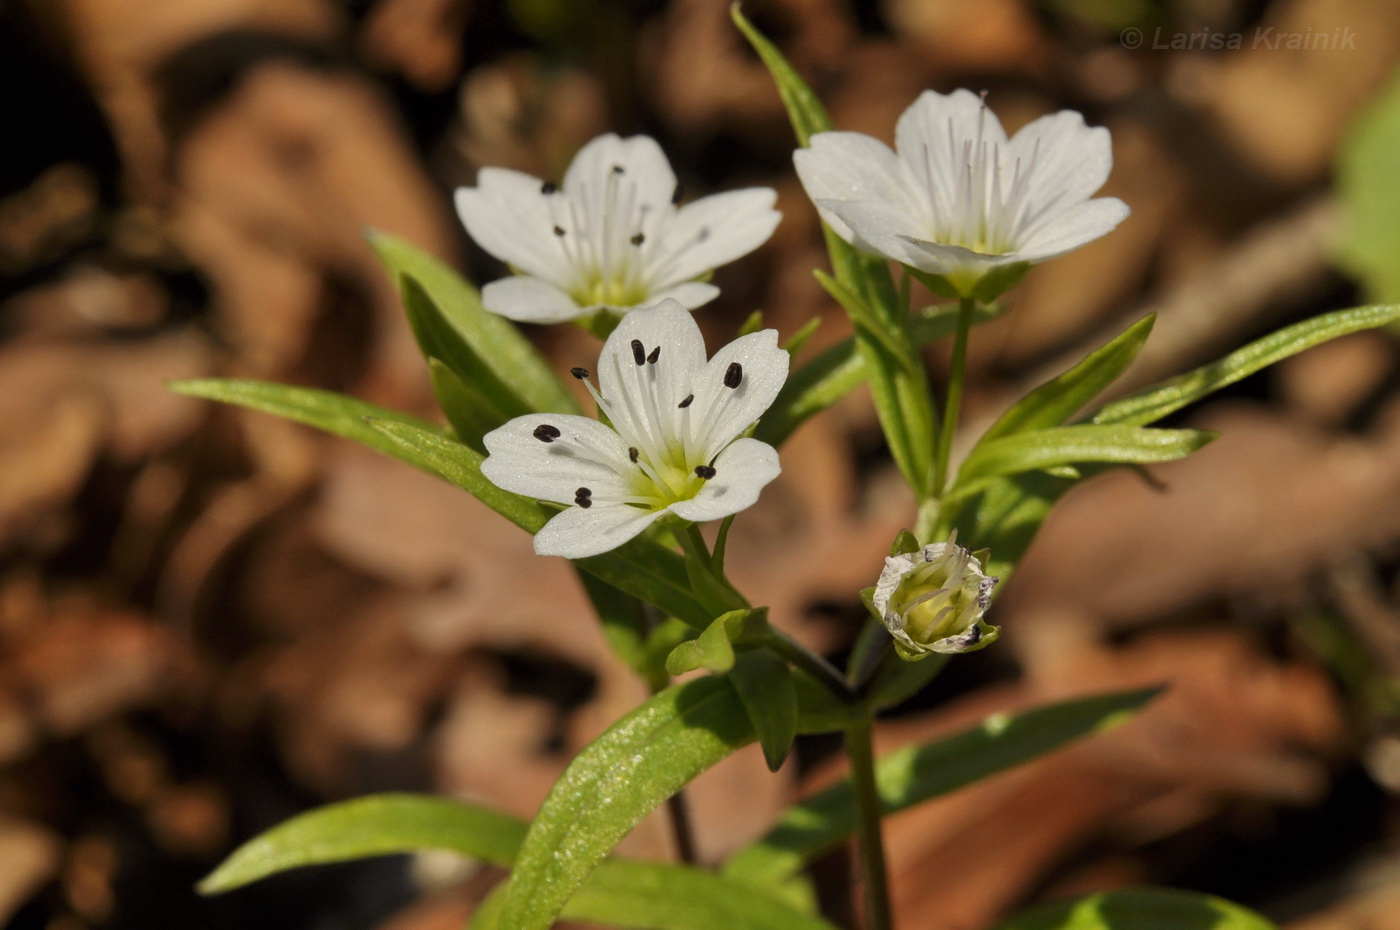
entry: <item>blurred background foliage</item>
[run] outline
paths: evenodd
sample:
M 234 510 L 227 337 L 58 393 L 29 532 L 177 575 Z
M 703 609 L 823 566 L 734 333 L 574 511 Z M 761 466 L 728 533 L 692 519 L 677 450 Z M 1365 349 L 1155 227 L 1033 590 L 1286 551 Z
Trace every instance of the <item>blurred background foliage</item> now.
M 436 790 L 528 817 L 570 755 L 645 694 L 608 650 L 566 565 L 531 555 L 528 538 L 446 484 L 294 425 L 169 394 L 165 379 L 220 375 L 314 384 L 435 417 L 428 377 L 394 294 L 361 234 L 369 226 L 409 238 L 484 282 L 504 270 L 467 242 L 450 211 L 450 191 L 489 164 L 557 177 L 579 145 L 604 130 L 657 136 L 691 196 L 753 183 L 775 186 L 786 219 L 768 246 L 715 275 L 724 296 L 698 315 L 713 344 L 758 308 L 785 336 L 820 315 L 813 353 L 849 334 L 810 272 L 825 263 L 816 218 L 791 173 L 791 134 L 769 78 L 714 0 L 4 0 L 0 23 L 0 545 L 0 922 L 17 930 L 171 926 L 423 930 L 458 926 L 501 873 L 430 856 L 291 873 L 212 901 L 191 886 L 236 843 L 310 805 L 380 789 Z M 889 841 L 902 927 L 981 927 L 1013 908 L 1058 895 L 1152 881 L 1225 894 L 1297 930 L 1400 928 L 1400 363 L 1393 334 L 1368 331 L 1306 353 L 1173 420 L 1225 434 L 1185 463 L 1103 476 L 1064 499 L 995 610 L 1004 641 L 962 661 L 879 728 L 885 749 L 1049 699 L 1167 681 L 1171 691 L 1135 724 L 893 819 Z M 1066 106 L 1113 130 L 1116 168 L 1106 189 L 1135 210 L 1116 234 L 1034 272 L 972 343 L 969 436 L 1016 397 L 1151 310 L 1161 314 L 1150 344 L 1118 389 L 1124 392 L 1316 312 L 1400 295 L 1400 3 L 1384 0 L 750 0 L 745 10 L 819 90 L 839 127 L 884 137 L 920 89 L 980 88 L 1009 127 Z M 780 478 L 736 525 L 728 564 L 779 625 L 832 656 L 849 648 L 888 541 L 913 515 L 860 392 L 792 436 Z M 776 777 L 754 747 L 708 773 L 691 791 L 702 854 L 713 859 L 753 838 L 791 797 L 831 779 L 829 744 L 811 739 Z M 591 363 L 597 340 L 563 327 L 529 333 L 560 368 Z M 668 857 L 666 826 L 647 821 L 626 842 L 627 854 Z M 837 915 L 847 864 L 837 855 L 816 870 Z

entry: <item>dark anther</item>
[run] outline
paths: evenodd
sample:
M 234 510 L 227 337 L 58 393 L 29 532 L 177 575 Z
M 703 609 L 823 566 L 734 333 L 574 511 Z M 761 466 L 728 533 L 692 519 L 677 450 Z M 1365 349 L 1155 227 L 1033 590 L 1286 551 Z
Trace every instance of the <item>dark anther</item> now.
M 632 339 L 630 345 L 635 362 L 639 367 L 645 363 L 646 357 L 644 347 L 641 341 L 637 339 Z
M 661 348 L 659 344 L 647 357 L 647 362 L 654 365 L 659 359 Z
M 545 181 L 541 187 L 541 193 L 544 195 L 550 195 L 556 192 L 558 189 L 557 185 L 551 181 Z
M 716 474 L 716 470 L 713 466 L 707 465 L 699 465 L 693 470 L 697 477 L 707 480 L 714 478 Z
M 639 450 L 635 447 L 629 447 L 628 453 L 630 461 L 633 463 L 637 463 L 639 459 Z
M 574 500 L 575 504 L 586 509 L 592 505 L 591 494 L 591 489 L 584 487 L 579 487 L 576 492 L 576 496 Z
M 694 399 L 694 395 L 692 394 L 687 396 L 678 404 L 678 408 L 682 409 L 690 406 Z
M 584 380 L 588 378 L 590 373 L 588 369 L 581 367 L 574 367 L 570 369 L 570 374 L 577 379 Z
M 541 424 L 534 429 L 533 436 L 538 440 L 542 442 L 549 443 L 554 441 L 561 436 L 561 432 L 557 427 L 547 424 Z
M 645 237 L 642 232 L 638 232 L 630 238 L 631 245 L 640 246 L 645 242 Z
M 560 226 L 556 225 L 553 228 L 553 232 L 556 236 L 561 237 L 565 236 L 566 232 L 564 228 Z
M 741 385 L 743 373 L 741 364 L 738 362 L 732 362 L 728 367 L 724 376 L 723 382 L 726 387 L 732 389 L 736 389 Z
M 671 203 L 674 205 L 679 205 L 684 196 L 683 187 L 678 183 L 675 187 L 671 199 Z
M 612 173 L 615 175 L 620 176 L 624 174 L 625 170 L 623 166 L 616 164 L 612 166 Z
M 590 488 L 585 487 L 581 487 L 576 490 L 576 497 L 590 498 L 592 493 Z

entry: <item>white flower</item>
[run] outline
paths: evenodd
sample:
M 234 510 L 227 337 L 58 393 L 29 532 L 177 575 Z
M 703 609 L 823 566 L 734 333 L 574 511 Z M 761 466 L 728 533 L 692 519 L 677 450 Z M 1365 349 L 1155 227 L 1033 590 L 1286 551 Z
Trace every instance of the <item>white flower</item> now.
M 1108 233 L 1131 212 L 1118 198 L 1089 199 L 1106 181 L 1113 162 L 1108 130 L 1086 126 L 1080 113 L 1063 111 L 1033 120 L 1008 141 L 999 121 L 977 94 L 962 89 L 946 96 L 927 90 L 901 116 L 896 129 L 896 152 L 872 137 L 852 132 L 820 133 L 794 155 L 796 169 L 807 192 L 832 230 L 855 246 L 945 279 L 966 296 L 987 271 L 1000 267 L 1034 264 L 1066 253 Z
M 542 323 L 561 322 L 605 308 L 620 314 L 670 297 L 688 308 L 699 307 L 718 295 L 717 287 L 694 279 L 755 249 L 767 240 L 780 220 L 772 188 L 751 188 L 705 197 L 683 207 L 676 177 L 657 143 L 646 135 L 623 139 L 611 133 L 592 140 L 578 152 L 559 187 L 519 172 L 496 168 L 481 169 L 477 186 L 456 191 L 456 207 L 469 234 L 489 253 L 512 266 L 518 275 L 487 284 L 482 295 L 486 309 L 515 320 Z
M 629 312 L 605 342 L 598 362 L 598 387 L 594 387 L 585 369 L 572 369 L 586 383 L 611 426 L 583 416 L 541 413 L 516 418 L 483 437 L 488 454 L 481 472 L 502 489 L 569 506 L 543 526 L 533 541 L 537 554 L 581 558 L 608 551 L 631 539 L 666 513 L 693 522 L 721 519 L 754 504 L 762 488 L 780 473 L 776 449 L 755 439 L 738 437 L 769 407 L 788 376 L 789 354 L 778 347 L 775 329 L 742 336 L 708 359 L 698 324 L 680 303 L 669 299 L 655 307 Z
M 904 659 L 920 659 L 931 653 L 959 653 L 981 648 L 993 642 L 999 634 L 998 628 L 987 625 L 982 618 L 990 603 L 990 594 L 998 579 L 984 574 L 981 561 L 965 549 L 956 545 L 955 537 L 949 541 L 926 546 L 915 552 L 888 557 L 873 594 L 872 604 L 896 642 L 896 649 Z

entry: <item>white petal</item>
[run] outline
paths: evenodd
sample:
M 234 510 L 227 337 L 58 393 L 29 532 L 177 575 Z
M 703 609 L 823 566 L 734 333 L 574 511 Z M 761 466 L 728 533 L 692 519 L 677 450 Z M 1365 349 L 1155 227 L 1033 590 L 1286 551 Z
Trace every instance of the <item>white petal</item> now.
M 746 335 L 726 345 L 694 377 L 689 389 L 695 396 L 689 412 L 692 441 L 687 443 L 687 455 L 705 463 L 764 413 L 776 397 L 787 377 L 790 360 L 789 353 L 777 346 L 777 330 L 770 329 Z M 725 380 L 730 365 L 740 364 L 740 382 L 736 388 L 726 387 Z
M 736 441 L 723 451 L 715 461 L 716 476 L 708 481 L 694 498 L 671 505 L 670 511 L 685 519 L 698 522 L 720 519 L 743 510 L 756 502 L 762 488 L 781 472 L 777 452 L 772 446 L 752 438 L 745 438 Z
M 646 136 L 637 136 L 625 139 L 610 133 L 591 140 L 575 156 L 564 177 L 563 190 L 571 197 L 581 198 L 591 218 L 601 218 L 608 179 L 615 167 L 621 167 L 626 180 L 635 185 L 638 200 L 643 203 L 669 206 L 677 181 L 667 159 L 655 140 Z
M 1112 167 L 1112 147 L 1108 130 L 1101 127 L 1089 128 L 1079 112 L 1065 110 L 1038 118 L 1021 129 L 1009 143 L 1013 160 L 1019 160 L 1023 170 L 1035 163 L 1030 197 L 1032 210 L 1051 199 L 1066 208 L 1086 200 L 1106 182 Z
M 797 173 L 809 198 L 816 204 L 823 220 L 844 239 L 852 241 L 852 231 L 841 218 L 822 205 L 823 201 L 861 200 L 885 203 L 912 212 L 915 193 L 906 184 L 897 155 L 881 142 L 864 134 L 849 132 L 826 132 L 812 136 L 809 148 L 798 149 L 793 156 Z
M 487 310 L 513 320 L 535 323 L 555 323 L 575 318 L 584 314 L 587 310 L 578 306 L 570 296 L 546 281 L 526 276 L 513 276 L 488 283 L 482 291 L 482 303 Z
M 727 192 L 702 198 L 680 209 L 672 221 L 661 230 L 656 250 L 648 253 L 646 274 L 656 287 L 662 288 L 682 282 L 748 254 L 768 240 L 781 218 L 781 214 L 773 209 L 777 192 L 768 188 L 750 188 Z
M 998 118 L 985 104 L 980 96 L 966 89 L 960 89 L 947 96 L 926 90 L 901 116 L 896 127 L 896 148 L 908 174 L 928 191 L 931 178 L 933 193 L 940 204 L 952 203 L 952 184 L 962 182 L 967 161 L 965 142 L 977 146 L 979 138 L 989 144 L 988 154 L 1007 142 Z
M 553 232 L 555 221 L 551 216 L 548 197 L 542 193 L 540 180 L 520 172 L 497 168 L 482 168 L 478 175 L 478 186 L 474 188 L 457 188 L 455 201 L 459 216 L 471 237 L 489 254 L 533 276 L 561 284 L 567 281 L 570 267 L 557 236 Z
M 554 516 L 535 536 L 534 549 L 538 555 L 553 555 L 576 559 L 597 555 L 620 546 L 641 533 L 665 511 L 644 510 L 624 504 L 607 504 L 599 503 L 587 509 L 571 507 Z
M 1015 257 L 1022 261 L 1038 262 L 1062 255 L 1110 232 L 1132 212 L 1124 202 L 1116 198 L 1099 198 L 1075 206 L 1055 216 L 1029 233 L 1025 241 L 1019 244 Z
M 922 270 L 934 274 L 945 275 L 963 272 L 982 272 L 998 265 L 1027 260 L 1019 252 L 995 255 L 976 252 L 961 246 L 950 245 L 924 240 L 907 239 L 908 244 L 919 251 L 918 260 L 909 263 Z
M 709 302 L 719 295 L 720 291 L 718 287 L 708 283 L 695 281 L 688 281 L 662 291 L 651 296 L 648 301 L 655 302 L 667 299 L 675 300 L 688 309 L 695 309 Z
M 937 269 L 924 267 L 925 253 L 911 246 L 908 240 L 927 241 L 932 234 L 908 207 L 872 201 L 841 201 L 823 200 L 818 204 L 840 219 L 849 233 L 848 240 L 861 249 L 938 274 Z
M 594 419 L 568 414 L 540 413 L 516 418 L 485 435 L 482 440 L 489 454 L 480 467 L 484 476 L 503 489 L 543 500 L 572 503 L 579 487 L 587 487 L 597 496 L 626 496 L 631 494 L 630 483 L 621 476 L 630 473 L 631 466 L 627 444 L 611 429 Z M 544 442 L 534 437 L 534 429 L 547 424 L 558 429 L 562 437 L 552 442 Z M 580 444 L 592 453 L 591 459 L 579 454 Z
M 679 419 L 674 415 L 678 404 L 690 390 L 689 385 L 705 364 L 705 348 L 702 334 L 689 311 L 675 300 L 667 300 L 654 307 L 637 309 L 627 313 L 606 341 L 599 356 L 598 373 L 600 392 L 609 405 L 614 426 L 631 443 L 658 453 L 673 437 Z M 640 342 L 644 358 L 659 348 L 660 352 L 656 363 L 637 364 L 632 341 Z

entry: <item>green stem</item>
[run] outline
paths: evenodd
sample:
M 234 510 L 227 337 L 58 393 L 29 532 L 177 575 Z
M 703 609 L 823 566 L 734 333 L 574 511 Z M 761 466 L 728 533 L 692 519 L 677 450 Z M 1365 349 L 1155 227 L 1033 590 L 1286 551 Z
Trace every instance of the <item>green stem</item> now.
M 932 492 L 934 496 L 941 497 L 945 490 L 949 457 L 956 432 L 961 404 L 965 375 L 967 342 L 976 302 L 971 298 L 961 298 L 960 305 L 941 436 L 938 445 L 934 481 Z
M 882 808 L 875 781 L 872 736 L 873 717 L 868 713 L 858 715 L 847 731 L 847 749 L 850 756 L 858 819 L 858 844 L 860 879 L 863 893 L 865 916 L 865 930 L 893 930 L 892 910 L 889 896 L 881 826 Z
M 776 628 L 770 628 L 768 637 L 763 644 L 792 664 L 805 672 L 840 700 L 849 704 L 855 700 L 855 691 L 838 669 L 822 657 L 812 652 L 785 632 Z

